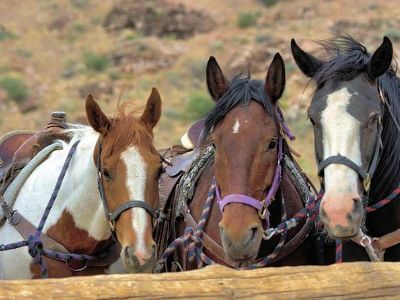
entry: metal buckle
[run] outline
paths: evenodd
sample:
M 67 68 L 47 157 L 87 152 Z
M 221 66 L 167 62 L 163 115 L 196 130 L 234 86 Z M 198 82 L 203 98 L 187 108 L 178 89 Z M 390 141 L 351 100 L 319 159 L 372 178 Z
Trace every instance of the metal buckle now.
M 268 240 L 272 238 L 276 233 L 277 235 L 277 232 L 276 228 L 270 228 L 266 230 L 265 229 L 265 233 L 264 231 L 262 238 L 265 240 Z
M 109 224 L 111 228 L 111 229 L 114 233 L 115 229 L 115 221 L 113 221 L 109 220 Z
M 368 192 L 370 188 L 371 180 L 371 178 L 369 174 L 367 174 L 367 176 L 363 181 L 363 186 L 365 191 Z
M 258 214 L 261 219 L 265 219 L 266 215 L 267 215 L 268 209 L 266 205 L 265 204 L 265 200 L 263 200 L 262 202 L 261 200 L 261 205 L 262 205 L 258 211 Z

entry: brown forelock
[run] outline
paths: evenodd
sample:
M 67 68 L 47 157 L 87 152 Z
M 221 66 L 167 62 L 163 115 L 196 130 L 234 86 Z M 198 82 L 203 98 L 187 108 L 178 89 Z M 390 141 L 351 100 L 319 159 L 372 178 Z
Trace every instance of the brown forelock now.
M 269 142 L 273 138 L 278 136 L 278 129 L 272 117 L 267 114 L 261 105 L 253 101 L 247 106 L 239 106 L 231 110 L 231 111 L 215 129 L 212 135 L 213 141 L 216 146 L 215 163 L 214 168 L 217 182 L 223 197 L 229 194 L 242 194 L 250 196 L 261 201 L 265 198 L 268 190 L 271 185 L 274 175 L 277 157 L 277 145 L 274 150 L 267 151 Z M 246 205 L 233 203 L 228 205 L 224 208 L 223 219 L 222 221 L 232 236 L 240 236 L 243 231 L 254 225 L 261 226 L 261 222 L 257 212 L 255 209 Z M 239 132 L 235 134 L 231 133 L 237 118 L 240 124 Z
M 154 208 L 156 208 L 158 197 L 158 175 L 161 164 L 159 155 L 154 147 L 152 131 L 138 118 L 134 116 L 132 112 L 126 113 L 124 106 L 120 106 L 118 114 L 114 118 L 110 118 L 110 126 L 106 135 L 101 138 L 102 148 L 102 167 L 107 169 L 110 173 L 113 179 L 111 182 L 103 178 L 104 187 L 108 204 L 111 212 L 129 200 L 143 200 Z M 130 199 L 126 184 L 126 176 L 127 172 L 126 167 L 120 157 L 121 153 L 131 146 L 136 146 L 147 166 L 146 175 L 145 199 Z M 128 246 L 134 245 L 136 237 L 132 229 L 132 218 L 131 210 L 127 210 L 120 215 L 116 222 L 116 231 L 120 243 Z M 150 245 L 152 241 L 152 227 L 146 228 L 146 244 Z M 148 224 L 151 224 L 152 219 L 148 215 Z M 95 154 L 95 160 L 98 155 Z

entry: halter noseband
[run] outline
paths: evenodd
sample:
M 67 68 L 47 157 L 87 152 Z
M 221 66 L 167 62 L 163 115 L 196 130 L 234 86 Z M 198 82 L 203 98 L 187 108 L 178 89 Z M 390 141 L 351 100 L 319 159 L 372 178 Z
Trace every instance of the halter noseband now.
M 97 159 L 97 180 L 99 193 L 101 198 L 106 217 L 110 224 L 113 236 L 115 232 L 115 223 L 119 216 L 125 211 L 132 208 L 142 208 L 154 219 L 156 219 L 156 213 L 154 209 L 149 206 L 146 202 L 138 200 L 130 200 L 121 205 L 113 211 L 111 212 L 108 205 L 105 194 L 103 182 L 103 178 L 101 164 L 101 159 L 102 145 L 103 144 L 99 143 L 99 151 Z
M 381 135 L 383 130 L 383 126 L 381 116 L 378 120 L 378 125 L 377 136 L 374 151 L 373 157 L 370 165 L 367 171 L 345 156 L 340 155 L 340 154 L 328 157 L 318 163 L 318 175 L 321 179 L 321 185 L 323 184 L 322 179 L 324 176 L 324 169 L 331 164 L 339 164 L 344 165 L 348 167 L 357 173 L 359 177 L 363 180 L 363 185 L 364 191 L 368 193 L 370 189 L 370 185 L 372 177 L 377 167 L 379 160 L 381 152 L 382 146 Z M 381 93 L 378 94 L 382 97 Z
M 283 118 L 281 111 L 279 107 L 277 107 L 277 111 L 279 124 L 280 127 L 278 139 L 278 150 L 277 163 L 273 180 L 270 188 L 264 200 L 260 201 L 247 195 L 239 194 L 229 194 L 222 198 L 220 192 L 218 185 L 216 183 L 216 196 L 221 212 L 223 212 L 225 206 L 231 203 L 239 203 L 247 205 L 255 208 L 258 212 L 260 218 L 265 221 L 265 229 L 269 228 L 270 224 L 269 219 L 270 214 L 268 208 L 276 194 L 281 182 L 282 176 L 282 165 L 281 163 L 284 157 L 283 146 L 283 140 L 285 134 L 291 141 L 295 138 L 290 131 Z

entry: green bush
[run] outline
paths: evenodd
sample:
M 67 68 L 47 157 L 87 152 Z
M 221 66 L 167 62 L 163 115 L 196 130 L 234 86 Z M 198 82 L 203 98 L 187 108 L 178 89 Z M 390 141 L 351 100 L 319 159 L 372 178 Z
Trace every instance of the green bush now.
M 257 14 L 253 12 L 242 12 L 244 13 L 240 13 L 237 20 L 237 24 L 239 28 L 247 28 L 256 25 L 258 17 L 258 14 Z
M 390 30 L 386 31 L 384 35 L 388 36 L 388 37 L 394 41 L 400 41 L 400 31 L 395 29 L 388 29 Z
M 106 70 L 109 64 L 109 60 L 107 56 L 102 54 L 97 54 L 93 52 L 89 51 L 85 53 L 84 53 L 83 57 L 84 63 L 87 69 L 91 71 L 95 71 L 100 72 Z
M 9 99 L 18 103 L 22 103 L 27 99 L 28 95 L 28 90 L 27 88 L 21 79 L 14 77 L 9 76 L 5 76 L 1 78 L 0 79 L 0 88 L 4 89 L 7 93 L 7 95 Z
M 211 100 L 209 96 L 203 93 L 195 92 L 191 94 L 190 94 L 187 100 L 185 112 L 185 119 L 193 120 L 197 120 L 205 116 L 211 109 L 214 105 L 213 101 Z
M 278 1 L 279 0 L 261 0 L 263 4 L 267 7 L 271 7 L 275 5 Z
M 14 34 L 7 30 L 3 27 L 2 28 L 0 24 L 0 41 L 8 39 L 14 39 L 17 37 Z

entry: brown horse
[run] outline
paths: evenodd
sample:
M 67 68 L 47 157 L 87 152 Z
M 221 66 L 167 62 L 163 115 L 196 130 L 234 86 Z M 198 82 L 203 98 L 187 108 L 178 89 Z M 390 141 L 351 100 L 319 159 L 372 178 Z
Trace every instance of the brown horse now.
M 207 263 L 212 261 L 235 267 L 243 267 L 271 265 L 293 265 L 313 263 L 312 243 L 308 235 L 312 227 L 303 223 L 279 237 L 266 237 L 266 230 L 271 226 L 275 226 L 304 207 L 304 202 L 309 192 L 308 186 L 293 161 L 287 144 L 283 137 L 284 125 L 278 102 L 283 92 L 285 83 L 285 74 L 284 63 L 278 52 L 270 65 L 265 81 L 259 81 L 238 77 L 229 82 L 212 56 L 207 65 L 207 83 L 209 91 L 216 104 L 206 117 L 200 146 L 194 151 L 197 155 L 189 170 L 182 178 L 172 198 L 176 198 L 172 210 L 177 213 L 172 223 L 173 233 L 170 240 L 185 233 L 186 239 L 191 234 L 187 227 L 197 227 L 197 231 L 204 229 L 202 234 L 195 233 L 190 247 L 181 247 L 175 254 L 175 265 L 181 264 L 183 269 L 196 268 L 195 264 L 187 260 L 187 254 L 195 252 L 197 261 L 201 260 Z M 289 171 L 289 165 L 296 170 L 299 180 L 295 179 Z M 260 264 L 258 258 L 270 255 L 266 263 Z M 208 220 L 204 220 L 204 206 L 206 211 L 210 210 Z M 160 258 L 166 258 L 168 251 Z M 214 188 L 210 188 L 214 181 Z
M 91 126 L 80 126 L 62 131 L 63 141 L 58 141 L 62 147 L 55 151 L 30 174 L 20 190 L 13 207 L 25 220 L 24 225 L 37 226 L 47 208 L 47 203 L 56 183 L 57 177 L 72 148 L 76 147 L 60 189 L 42 230 L 46 237 L 41 237 L 44 247 L 49 277 L 124 272 L 152 272 L 156 257 L 155 243 L 152 237 L 152 212 L 158 205 L 158 182 L 161 166 L 160 157 L 153 144 L 153 129 L 161 116 L 161 100 L 157 90 L 153 89 L 143 113 L 139 119 L 120 106 L 117 116 L 111 118 L 107 117 L 90 94 L 86 100 L 86 112 L 88 121 Z M 38 276 L 38 266 L 33 267 L 32 250 L 29 245 L 28 250 L 24 247 L 7 251 L 0 252 L 0 279 L 30 279 Z M 35 234 L 36 228 L 30 232 L 18 225 L 19 221 L 15 221 L 11 214 L 8 222 L 0 227 L 0 245 L 14 243 Z M 84 260 L 75 259 L 83 256 L 86 255 Z M 72 258 L 71 253 L 78 254 Z M 56 256 L 52 251 L 58 251 Z

